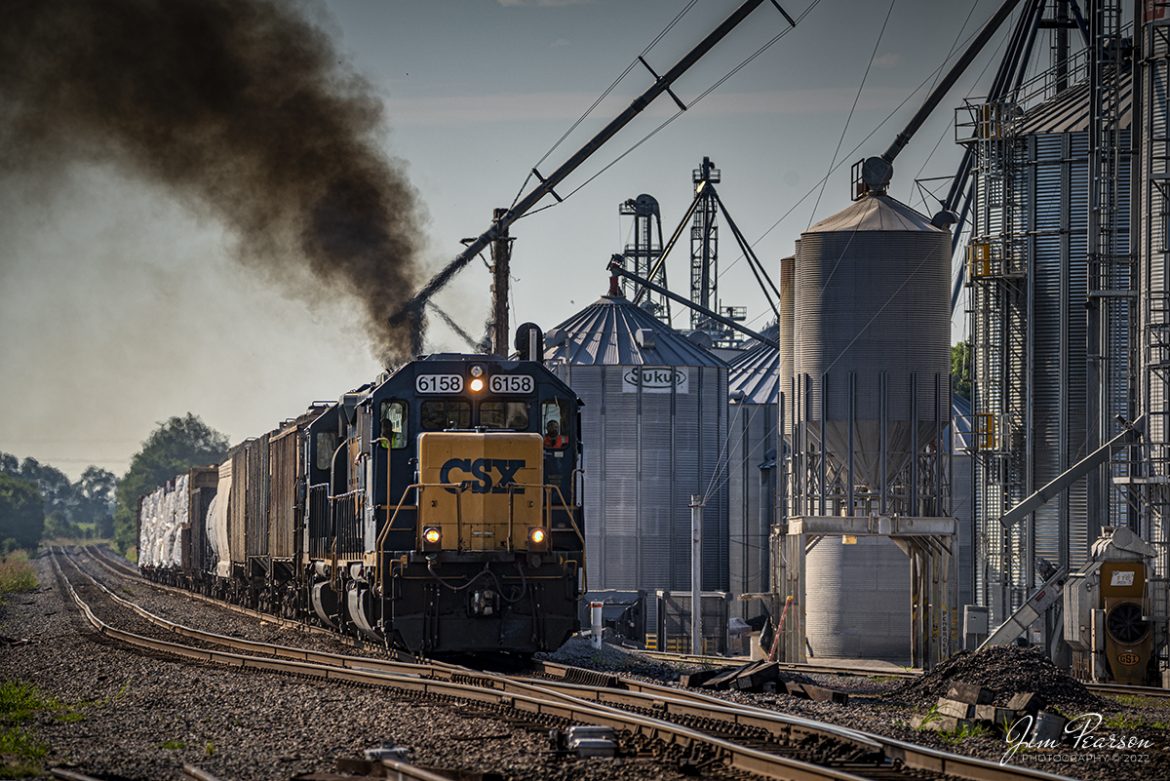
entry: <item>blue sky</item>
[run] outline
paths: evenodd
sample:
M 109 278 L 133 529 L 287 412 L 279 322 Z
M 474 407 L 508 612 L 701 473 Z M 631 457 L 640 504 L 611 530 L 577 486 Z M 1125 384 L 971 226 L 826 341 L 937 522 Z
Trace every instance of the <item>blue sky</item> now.
M 74 474 L 93 461 L 120 473 L 152 425 L 170 415 L 194 411 L 236 440 L 265 431 L 315 399 L 333 398 L 379 371 L 346 301 L 327 300 L 263 278 L 232 260 L 232 237 L 208 217 L 163 190 L 108 166 L 90 164 L 52 182 L 12 177 L 0 179 L 0 328 L 5 332 L 0 449 L 57 463 Z M 618 218 L 618 203 L 646 191 L 659 200 L 667 233 L 690 203 L 691 171 L 706 154 L 723 170 L 722 196 L 772 275 L 803 227 L 848 205 L 850 162 L 884 150 L 926 93 L 919 88 L 951 52 L 957 37 L 970 36 L 1000 5 L 996 0 L 896 0 L 881 42 L 876 39 L 890 5 L 884 0 L 820 0 L 801 23 L 714 92 L 570 198 L 514 225 L 514 326 L 518 318 L 552 326 L 605 292 L 607 259 L 627 242 L 630 218 Z M 298 5 L 333 39 L 352 70 L 368 80 L 386 104 L 385 152 L 407 171 L 426 213 L 426 263 L 437 269 L 486 226 L 493 207 L 509 205 L 529 170 L 685 4 L 677 0 L 414 1 L 334 0 Z M 950 122 L 964 95 L 986 89 L 976 78 L 996 54 L 999 34 L 897 162 L 893 194 L 927 212 L 914 188 L 915 176 L 945 176 L 959 159 Z M 688 103 L 787 26 L 779 13 L 767 2 L 675 86 Z M 700 0 L 645 57 L 661 73 L 732 10 L 733 2 Z M 474 263 L 436 300 L 471 332 L 479 333 L 488 310 L 488 273 Z M 639 65 L 540 167 L 550 171 L 650 82 Z M 588 179 L 672 114 L 670 99 L 662 98 L 558 189 L 564 195 Z M 766 322 L 763 298 L 727 235 L 722 250 L 722 303 L 746 305 L 757 326 Z M 830 177 L 814 216 L 815 184 L 827 173 L 854 99 L 858 104 L 840 147 L 845 164 Z M 458 337 L 434 321 L 429 348 L 462 350 Z M 685 253 L 668 263 L 668 276 L 681 289 L 687 274 Z M 908 104 L 855 153 L 847 154 L 907 97 Z M 811 0 L 786 0 L 784 7 L 796 17 Z M 876 56 L 860 97 L 857 90 L 876 44 Z

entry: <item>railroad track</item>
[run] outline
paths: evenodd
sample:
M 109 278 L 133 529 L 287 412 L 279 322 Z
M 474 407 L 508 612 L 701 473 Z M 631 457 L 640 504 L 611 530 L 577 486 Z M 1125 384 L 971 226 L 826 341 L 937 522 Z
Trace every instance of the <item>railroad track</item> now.
M 849 668 L 809 663 L 782 663 L 781 668 L 807 673 L 849 676 L 911 678 L 921 677 L 923 671 L 915 669 L 871 669 Z M 1133 696 L 1165 699 L 1170 698 L 1170 689 L 1155 687 L 1102 683 L 1082 682 L 1089 691 L 1106 696 Z M 719 656 L 680 654 L 666 652 L 642 651 L 640 653 L 650 658 L 686 664 L 697 664 L 713 666 L 725 666 L 743 663 L 747 660 Z
M 647 741 L 678 747 L 691 756 L 698 753 L 726 767 L 766 778 L 807 779 L 961 778 L 986 780 L 1061 779 L 1049 773 L 964 757 L 842 727 L 796 717 L 667 686 L 635 681 L 563 665 L 544 663 L 539 670 L 546 678 L 528 678 L 490 673 L 438 662 L 402 661 L 327 653 L 218 635 L 171 622 L 119 596 L 74 563 L 73 567 L 119 606 L 176 635 L 231 650 L 199 648 L 133 634 L 104 623 L 82 599 L 52 553 L 52 564 L 71 599 L 96 631 L 119 642 L 155 652 L 238 667 L 291 673 L 323 679 L 387 687 L 424 696 L 474 701 L 489 706 L 509 708 L 533 719 L 608 726 Z
M 845 676 L 913 678 L 922 675 L 921 670 L 905 668 L 875 669 L 821 665 L 813 663 L 781 663 L 781 668 L 807 673 L 840 675 Z M 639 651 L 638 653 L 650 658 L 684 664 L 697 664 L 715 666 L 722 666 L 747 663 L 748 659 L 744 658 L 686 654 L 656 651 Z

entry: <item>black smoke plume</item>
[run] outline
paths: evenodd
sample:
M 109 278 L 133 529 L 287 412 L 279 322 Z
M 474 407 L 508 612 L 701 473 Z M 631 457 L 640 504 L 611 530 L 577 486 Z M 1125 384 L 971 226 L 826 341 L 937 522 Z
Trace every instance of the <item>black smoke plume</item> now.
M 73 162 L 111 162 L 129 174 L 166 186 L 180 199 L 224 222 L 237 236 L 239 260 L 287 283 L 308 301 L 343 294 L 360 303 L 378 357 L 389 363 L 409 355 L 409 326 L 390 326 L 385 317 L 408 299 L 417 282 L 420 218 L 412 187 L 377 148 L 384 129 L 381 105 L 369 85 L 346 68 L 326 35 L 295 12 L 294 2 L 274 0 L 4 0 L 0 38 L 0 174 L 20 171 L 48 177 Z

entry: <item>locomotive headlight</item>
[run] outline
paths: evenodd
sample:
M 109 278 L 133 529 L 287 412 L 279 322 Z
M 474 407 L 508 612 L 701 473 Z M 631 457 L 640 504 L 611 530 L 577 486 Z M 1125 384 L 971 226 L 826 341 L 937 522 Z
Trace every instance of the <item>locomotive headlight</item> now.
M 478 365 L 473 365 L 470 369 L 470 375 L 474 378 L 478 378 L 482 376 L 484 372 L 483 367 Z
M 537 549 L 543 549 L 547 541 L 547 531 L 541 527 L 531 527 L 528 536 L 529 538 L 530 548 Z
M 469 386 L 470 392 L 477 393 L 482 391 L 484 387 L 484 380 L 479 377 L 475 377 L 470 381 Z
M 437 548 L 441 539 L 441 532 L 439 528 L 435 527 L 429 527 L 423 530 L 423 537 L 424 549 L 430 549 Z

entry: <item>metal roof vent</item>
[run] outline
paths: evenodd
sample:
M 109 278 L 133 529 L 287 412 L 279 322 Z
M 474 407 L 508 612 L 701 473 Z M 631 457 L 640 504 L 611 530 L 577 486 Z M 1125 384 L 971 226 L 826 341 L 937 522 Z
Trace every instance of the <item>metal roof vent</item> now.
M 648 328 L 638 328 L 635 333 L 635 340 L 639 347 L 646 349 L 654 349 L 656 345 L 655 338 L 655 334 L 653 330 Z

